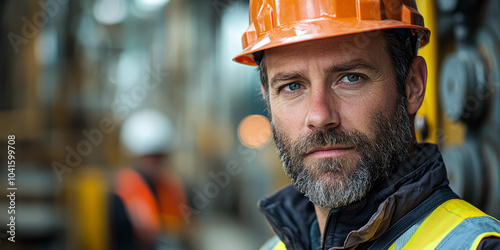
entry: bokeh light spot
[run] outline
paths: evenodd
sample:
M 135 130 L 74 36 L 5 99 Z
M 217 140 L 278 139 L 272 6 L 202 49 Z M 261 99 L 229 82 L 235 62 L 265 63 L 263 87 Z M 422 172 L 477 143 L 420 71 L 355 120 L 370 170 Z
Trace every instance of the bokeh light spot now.
M 238 137 L 241 143 L 247 147 L 256 149 L 267 145 L 271 139 L 272 132 L 270 123 L 267 118 L 261 115 L 249 115 L 243 119 L 240 123 L 238 127 Z

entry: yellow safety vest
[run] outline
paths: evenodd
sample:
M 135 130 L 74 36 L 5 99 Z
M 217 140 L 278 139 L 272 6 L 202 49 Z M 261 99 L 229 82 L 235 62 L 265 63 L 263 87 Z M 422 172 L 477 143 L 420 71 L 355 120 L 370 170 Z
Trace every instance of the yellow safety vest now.
M 394 242 L 388 250 L 424 249 L 476 249 L 482 239 L 492 236 L 500 237 L 500 222 L 496 219 L 486 214 L 464 200 L 458 199 L 452 199 L 445 202 L 436 208 L 426 217 L 411 227 Z M 285 250 L 286 246 L 280 239 L 269 249 L 276 250 Z

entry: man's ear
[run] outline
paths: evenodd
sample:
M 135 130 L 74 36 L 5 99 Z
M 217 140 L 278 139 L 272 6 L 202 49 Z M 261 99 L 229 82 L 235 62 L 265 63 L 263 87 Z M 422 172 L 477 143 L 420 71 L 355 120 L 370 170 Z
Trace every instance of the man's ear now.
M 408 113 L 411 115 L 415 114 L 422 104 L 424 99 L 426 87 L 427 79 L 427 67 L 425 59 L 421 56 L 417 56 L 412 62 L 411 66 L 407 80 L 406 88 L 407 106 Z

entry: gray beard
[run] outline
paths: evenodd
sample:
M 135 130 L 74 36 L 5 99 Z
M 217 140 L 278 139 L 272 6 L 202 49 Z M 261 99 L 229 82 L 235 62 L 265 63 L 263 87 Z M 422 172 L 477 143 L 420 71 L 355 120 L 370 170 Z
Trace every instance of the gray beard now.
M 376 139 L 370 139 L 365 135 L 357 131 L 349 131 L 339 128 L 327 130 L 317 130 L 294 142 L 272 121 L 272 128 L 279 155 L 283 164 L 285 171 L 290 177 L 295 188 L 309 198 L 311 202 L 320 207 L 335 208 L 346 206 L 364 198 L 376 182 L 384 177 L 388 178 L 390 174 L 396 170 L 400 163 L 409 158 L 409 145 L 411 137 L 411 132 L 405 98 L 400 96 L 398 102 L 395 113 L 391 115 L 386 115 L 381 111 L 376 112 L 371 118 L 372 126 L 372 132 Z M 326 158 L 314 161 L 308 161 L 304 159 L 308 151 L 315 147 L 336 145 L 352 147 L 362 156 L 358 161 L 352 158 Z

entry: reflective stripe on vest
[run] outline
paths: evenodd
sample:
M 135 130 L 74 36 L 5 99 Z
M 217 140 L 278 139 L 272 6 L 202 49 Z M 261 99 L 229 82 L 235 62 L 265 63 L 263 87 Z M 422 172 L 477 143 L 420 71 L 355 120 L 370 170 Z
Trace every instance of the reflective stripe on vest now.
M 481 217 L 474 217 L 466 219 L 451 231 L 441 242 L 436 249 L 465 249 L 469 246 L 469 249 L 477 249 L 478 246 L 481 240 L 487 237 L 493 236 L 500 237 L 500 223 L 495 219 L 486 215 Z
M 281 241 L 279 241 L 273 248 L 272 250 L 286 250 L 286 248 L 285 244 Z
M 408 240 L 408 233 L 404 234 L 393 243 L 389 249 L 393 250 L 402 249 L 476 249 L 482 239 L 489 236 L 496 236 L 500 237 L 500 222 L 481 211 L 465 201 L 458 199 L 452 199 L 442 204 L 438 207 L 422 221 L 416 230 L 413 226 L 408 231 L 413 230 L 414 232 Z M 401 241 L 407 241 L 406 243 Z
M 286 246 L 285 245 L 276 234 L 275 236 L 268 240 L 260 249 L 261 250 L 286 250 Z
M 472 205 L 463 200 L 457 199 L 451 199 L 442 204 L 426 217 L 419 221 L 402 235 L 390 246 L 389 250 L 422 249 L 476 249 L 482 239 L 492 236 L 500 237 L 500 222 L 494 218 L 489 216 Z M 283 242 L 278 239 L 274 241 L 271 246 L 260 248 L 264 250 L 270 249 L 275 250 L 282 250 L 286 248 Z

